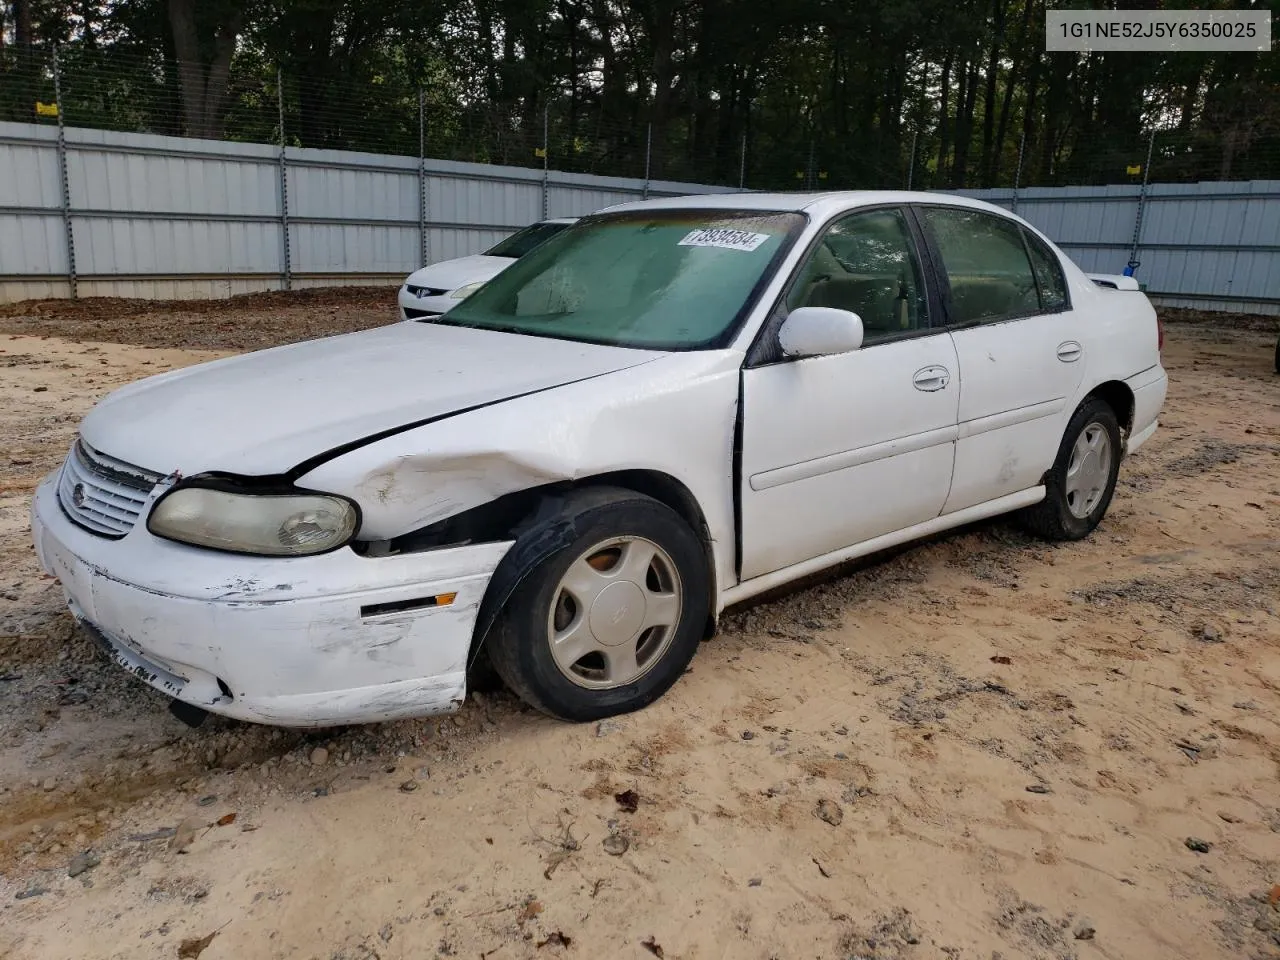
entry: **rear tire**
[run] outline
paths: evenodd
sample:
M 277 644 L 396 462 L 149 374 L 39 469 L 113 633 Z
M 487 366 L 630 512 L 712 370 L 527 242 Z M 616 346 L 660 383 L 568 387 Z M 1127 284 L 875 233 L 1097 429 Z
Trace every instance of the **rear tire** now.
M 514 590 L 486 643 L 494 669 L 517 696 L 540 711 L 567 721 L 586 722 L 640 709 L 662 696 L 682 675 L 702 639 L 710 604 L 710 578 L 701 542 L 684 520 L 662 502 L 629 490 L 592 488 L 568 499 L 549 523 L 569 526 L 577 536 L 533 569 Z
M 1046 496 L 1041 502 L 1023 510 L 1018 518 L 1029 531 L 1046 539 L 1060 541 L 1080 540 L 1090 534 L 1104 517 L 1114 494 L 1122 452 L 1121 432 L 1114 410 L 1102 399 L 1093 397 L 1085 400 L 1070 420 L 1054 464 L 1046 477 Z

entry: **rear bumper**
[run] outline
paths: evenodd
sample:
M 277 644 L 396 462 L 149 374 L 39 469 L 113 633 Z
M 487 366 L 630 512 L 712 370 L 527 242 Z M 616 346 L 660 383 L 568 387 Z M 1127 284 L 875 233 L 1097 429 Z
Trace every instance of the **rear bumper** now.
M 122 539 L 113 541 L 92 535 L 69 521 L 56 500 L 56 474 L 40 485 L 32 505 L 32 529 L 42 568 L 59 579 L 72 614 L 87 625 L 120 666 L 163 693 L 202 709 L 243 720 L 285 726 L 322 726 L 381 721 L 457 710 L 465 695 L 466 662 L 479 605 L 491 576 L 510 544 L 487 544 L 383 558 L 364 558 L 347 549 L 311 558 L 244 557 L 184 546 L 152 537 L 141 523 Z M 426 598 L 451 595 L 453 601 L 427 607 Z
M 1134 411 L 1132 427 L 1125 449 L 1126 456 L 1133 454 L 1153 436 L 1158 427 L 1158 416 L 1166 399 L 1168 387 L 1168 376 L 1162 366 L 1158 365 L 1126 381 L 1134 396 Z

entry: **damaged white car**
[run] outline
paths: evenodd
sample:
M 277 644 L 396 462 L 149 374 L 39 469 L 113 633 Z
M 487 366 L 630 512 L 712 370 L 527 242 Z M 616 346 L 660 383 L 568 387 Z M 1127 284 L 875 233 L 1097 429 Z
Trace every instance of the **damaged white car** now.
M 1130 278 L 1088 277 L 1035 229 L 1001 209 L 973 200 L 916 193 L 707 196 L 627 204 L 584 219 L 533 250 L 441 317 L 267 350 L 156 376 L 111 394 L 87 416 L 65 465 L 40 486 L 33 504 L 34 539 L 44 568 L 60 580 L 72 611 L 128 670 L 191 709 L 284 726 L 341 724 L 453 711 L 465 698 L 468 666 L 482 649 L 518 696 L 549 714 L 577 722 L 641 708 L 675 684 L 725 606 L 838 563 L 989 516 L 1018 510 L 1031 529 L 1060 540 L 1086 536 L 1107 512 L 1121 459 L 1151 437 L 1167 390 L 1156 313 Z

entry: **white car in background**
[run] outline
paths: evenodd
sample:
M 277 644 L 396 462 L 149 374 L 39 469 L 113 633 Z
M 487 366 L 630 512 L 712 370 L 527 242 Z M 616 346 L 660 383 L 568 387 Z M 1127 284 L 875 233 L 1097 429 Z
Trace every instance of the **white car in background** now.
M 441 315 L 481 287 L 486 282 L 543 242 L 576 222 L 576 218 L 558 218 L 537 222 L 514 233 L 484 253 L 431 264 L 412 273 L 399 290 L 398 303 L 402 320 L 423 319 Z
M 60 581 L 72 612 L 127 670 L 191 710 L 280 725 L 319 726 L 450 712 L 464 701 L 469 666 L 483 649 L 509 687 L 534 707 L 579 722 L 642 708 L 676 683 L 724 607 L 852 559 L 1009 511 L 1051 540 L 1087 537 L 1108 511 L 1122 459 L 1152 437 L 1167 389 L 1157 314 L 1132 278 L 1086 275 L 1036 229 L 998 206 L 923 192 L 707 195 L 629 203 L 585 218 L 529 252 L 443 316 L 226 358 L 152 377 L 112 393 L 87 415 L 65 465 L 40 485 L 31 517 L 40 564 Z

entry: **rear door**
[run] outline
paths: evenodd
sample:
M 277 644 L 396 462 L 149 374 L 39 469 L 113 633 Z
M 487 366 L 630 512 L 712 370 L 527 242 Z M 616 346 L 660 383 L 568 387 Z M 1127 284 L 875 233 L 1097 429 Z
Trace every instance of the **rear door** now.
M 1079 318 L 1072 309 L 1060 263 L 1044 243 L 1017 222 L 995 213 L 963 207 L 924 204 L 916 209 L 942 278 L 947 315 L 958 360 L 960 380 L 957 444 L 953 480 L 943 513 L 956 511 L 1036 486 L 1055 458 L 1071 403 L 1082 380 L 1084 348 Z

